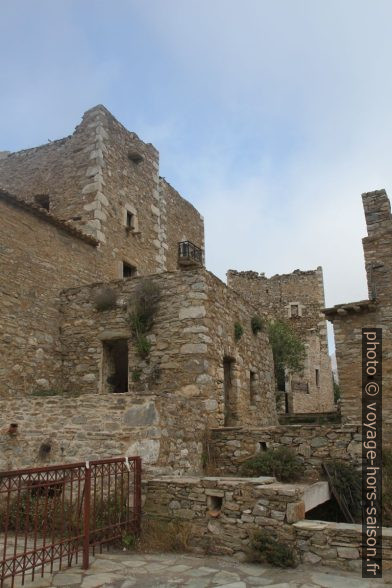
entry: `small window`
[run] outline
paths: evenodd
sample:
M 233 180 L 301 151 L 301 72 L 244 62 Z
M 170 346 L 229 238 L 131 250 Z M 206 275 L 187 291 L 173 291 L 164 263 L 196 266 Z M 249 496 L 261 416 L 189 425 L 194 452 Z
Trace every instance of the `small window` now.
M 143 155 L 137 151 L 135 150 L 130 150 L 128 153 L 128 159 L 134 163 L 136 164 L 140 164 L 144 159 Z
M 207 499 L 207 503 L 210 513 L 211 514 L 215 514 L 215 515 L 221 512 L 222 507 L 223 503 L 223 497 L 221 496 L 208 496 Z
M 297 304 L 291 304 L 290 307 L 290 316 L 293 317 L 298 317 L 299 315 L 299 305 Z
M 257 391 L 257 382 L 258 378 L 257 377 L 257 373 L 254 371 L 250 370 L 249 388 L 250 394 L 250 403 L 251 405 L 255 405 L 256 401 Z
M 136 267 L 129 264 L 125 262 L 123 262 L 123 278 L 128 278 L 133 277 L 137 274 L 137 270 Z
M 135 226 L 135 216 L 132 212 L 128 211 L 126 213 L 126 228 L 131 231 L 134 230 Z
M 258 451 L 261 452 L 267 451 L 268 447 L 266 442 L 264 441 L 262 441 L 258 443 Z
M 50 202 L 49 195 L 36 195 L 34 196 L 34 200 L 35 204 L 36 204 L 47 211 L 49 211 L 50 206 Z
M 315 376 L 316 386 L 319 387 L 320 385 L 320 371 L 319 369 L 315 369 Z

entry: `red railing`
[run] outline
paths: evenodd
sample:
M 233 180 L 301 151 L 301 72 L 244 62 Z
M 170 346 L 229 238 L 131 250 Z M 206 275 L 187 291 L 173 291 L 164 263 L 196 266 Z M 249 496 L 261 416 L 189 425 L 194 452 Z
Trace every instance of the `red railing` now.
M 136 536 L 140 533 L 141 510 L 141 457 L 109 459 L 41 468 L 0 472 L 0 588 L 2 588 L 5 580 L 11 578 L 10 583 L 13 588 L 15 577 L 20 575 L 23 584 L 27 573 L 33 581 L 37 574 L 43 576 L 45 571 L 52 573 L 55 565 L 58 571 L 82 560 L 83 569 L 87 569 L 89 565 L 89 555 L 97 550 L 102 551 L 103 546 L 123 540 L 128 535 Z

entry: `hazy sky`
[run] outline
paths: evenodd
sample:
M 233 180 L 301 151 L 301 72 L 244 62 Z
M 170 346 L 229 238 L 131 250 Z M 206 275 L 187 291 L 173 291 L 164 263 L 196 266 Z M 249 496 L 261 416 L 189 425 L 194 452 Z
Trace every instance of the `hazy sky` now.
M 367 298 L 361 239 L 366 234 L 360 193 L 383 187 L 392 192 L 392 108 L 391 104 L 392 2 L 373 0 L 136 0 L 0 0 L 0 149 L 15 150 L 36 145 L 71 134 L 84 111 L 101 102 L 129 129 L 157 147 L 161 154 L 161 174 L 203 212 L 206 226 L 207 267 L 223 279 L 228 268 L 260 271 L 270 275 L 323 266 L 327 305 Z

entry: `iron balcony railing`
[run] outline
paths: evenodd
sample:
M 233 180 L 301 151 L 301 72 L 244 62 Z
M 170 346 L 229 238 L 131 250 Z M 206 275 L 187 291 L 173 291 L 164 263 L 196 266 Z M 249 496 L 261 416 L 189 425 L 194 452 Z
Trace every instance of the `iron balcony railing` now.
M 184 265 L 193 264 L 203 265 L 203 253 L 202 249 L 198 247 L 190 241 L 183 241 L 178 243 L 178 256 L 180 264 L 186 264 Z

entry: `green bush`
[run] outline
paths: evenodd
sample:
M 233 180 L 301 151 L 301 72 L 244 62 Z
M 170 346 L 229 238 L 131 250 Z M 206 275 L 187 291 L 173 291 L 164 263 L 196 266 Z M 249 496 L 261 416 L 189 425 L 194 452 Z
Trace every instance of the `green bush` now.
M 294 550 L 289 545 L 279 542 L 271 531 L 265 529 L 255 532 L 251 540 L 248 556 L 248 560 L 253 562 L 268 563 L 275 566 L 284 568 L 295 567 L 297 566 L 297 562 Z
M 298 480 L 304 475 L 305 468 L 303 463 L 299 459 L 291 450 L 285 447 L 281 447 L 274 449 L 268 449 L 252 457 L 243 463 L 240 469 L 240 474 L 247 477 L 270 476 L 274 476 L 280 481 L 286 482 Z
M 160 298 L 160 288 L 150 280 L 145 279 L 138 285 L 129 301 L 130 310 L 128 315 L 128 319 L 131 327 L 133 337 L 135 341 L 137 351 L 140 357 L 144 359 L 148 357 L 151 348 L 151 344 L 148 340 L 145 335 L 151 330 L 158 307 Z
M 132 371 L 132 381 L 136 383 L 137 382 L 139 382 L 141 378 L 142 372 L 140 369 L 136 369 Z
M 30 395 L 37 397 L 50 397 L 55 396 L 72 397 L 76 397 L 80 396 L 80 393 L 74 391 L 66 392 L 61 389 L 37 389 L 32 391 Z
M 234 338 L 237 343 L 241 338 L 244 332 L 243 326 L 239 323 L 237 321 L 234 325 Z
M 277 320 L 269 322 L 268 329 L 269 340 L 272 348 L 274 363 L 275 377 L 278 389 L 285 390 L 285 374 L 286 370 L 296 373 L 302 372 L 305 358 L 305 346 L 297 337 L 288 324 L 282 321 Z
M 264 322 L 262 318 L 258 316 L 254 316 L 251 320 L 251 325 L 252 333 L 256 335 L 259 332 L 263 330 Z

